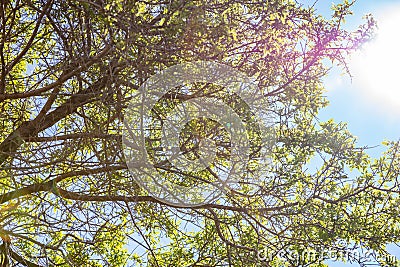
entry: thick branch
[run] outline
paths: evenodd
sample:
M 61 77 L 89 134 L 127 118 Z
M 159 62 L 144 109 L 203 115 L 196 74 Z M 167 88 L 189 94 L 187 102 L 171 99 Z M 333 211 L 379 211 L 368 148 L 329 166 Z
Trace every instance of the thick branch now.
M 201 205 L 188 207 L 189 206 L 182 206 L 164 202 L 154 197 L 150 196 L 131 196 L 109 195 L 91 195 L 81 194 L 57 188 L 57 191 L 60 196 L 66 199 L 81 201 L 98 202 L 135 202 L 133 203 L 148 202 L 155 203 L 175 208 L 184 209 L 210 209 L 212 208 L 222 210 L 226 210 L 240 212 L 247 212 L 250 210 L 245 207 L 235 206 L 231 206 L 209 203 Z M 271 207 L 260 208 L 255 211 L 259 212 L 263 212 L 274 211 L 285 209 L 289 207 L 298 205 L 298 203 L 291 203 L 279 206 Z
M 96 174 L 100 173 L 113 171 L 126 169 L 126 166 L 122 165 L 118 165 L 116 166 L 109 166 L 101 168 L 76 171 L 74 171 L 62 174 L 53 179 L 46 182 L 42 183 L 35 184 L 28 186 L 0 195 L 0 205 L 14 199 L 17 199 L 23 196 L 29 195 L 29 194 L 47 191 L 48 192 L 55 192 L 57 195 L 55 184 L 67 178 L 87 175 Z
M 109 77 L 105 76 L 86 89 L 74 95 L 66 102 L 39 120 L 36 119 L 23 123 L 0 144 L 0 164 L 7 160 L 13 153 L 15 153 L 20 146 L 24 141 L 37 136 L 38 133 L 52 126 L 62 119 L 76 111 L 78 107 L 80 107 L 87 103 L 91 102 L 101 91 L 107 84 Z

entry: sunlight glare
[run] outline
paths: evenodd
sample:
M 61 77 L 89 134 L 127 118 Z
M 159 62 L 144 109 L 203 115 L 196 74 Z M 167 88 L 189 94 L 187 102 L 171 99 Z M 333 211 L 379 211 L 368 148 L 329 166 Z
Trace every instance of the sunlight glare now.
M 400 114 L 400 21 L 400 8 L 390 9 L 386 11 L 383 16 L 377 18 L 378 23 L 378 27 L 377 35 L 374 40 L 367 44 L 353 58 L 350 63 L 350 69 L 353 75 L 354 83 L 361 91 L 362 97 L 367 98 L 374 106 L 377 110 L 389 112 L 398 115 Z

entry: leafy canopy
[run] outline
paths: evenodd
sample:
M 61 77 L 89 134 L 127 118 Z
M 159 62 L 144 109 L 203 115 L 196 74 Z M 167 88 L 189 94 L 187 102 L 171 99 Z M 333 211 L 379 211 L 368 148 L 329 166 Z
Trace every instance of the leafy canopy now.
M 371 249 L 378 255 L 386 255 L 386 244 L 399 240 L 399 155 L 397 142 L 387 142 L 387 153 L 376 159 L 369 158 L 366 148 L 357 147 L 356 140 L 343 123 L 318 120 L 318 111 L 328 105 L 322 82 L 328 71 L 327 61 L 338 64 L 346 70 L 346 56 L 372 37 L 375 23 L 370 15 L 355 33 L 346 31 L 341 28 L 347 15 L 351 15 L 351 4 L 347 1 L 332 7 L 332 16 L 327 19 L 291 0 L 159 1 L 92 1 L 14 0 L 1 2 L 0 73 L 0 160 L 1 168 L 0 217 L 1 255 L 3 266 L 56 266 L 322 266 L 317 260 L 305 259 L 299 262 L 284 254 L 261 261 L 257 257 L 260 251 L 267 250 L 274 256 L 280 251 L 299 254 L 307 248 L 351 251 L 353 247 Z M 269 175 L 260 178 L 253 191 L 247 189 L 245 177 L 240 187 L 226 192 L 218 201 L 196 207 L 186 207 L 166 204 L 151 196 L 130 176 L 122 151 L 121 138 L 125 110 L 141 84 L 154 74 L 170 66 L 195 60 L 214 61 L 225 64 L 254 78 L 258 86 L 270 103 L 269 107 L 275 115 L 276 144 L 272 148 L 272 164 L 265 167 Z M 186 182 L 215 180 L 212 168 L 226 168 L 230 153 L 229 136 L 222 126 L 212 120 L 198 119 L 187 124 L 180 135 L 180 145 L 190 159 L 195 159 L 199 138 L 210 137 L 219 146 L 216 160 L 211 168 L 195 173 L 178 173 L 166 162 L 157 166 L 161 176 Z M 173 107 L 189 98 L 212 96 L 228 103 L 251 125 L 251 112 L 235 97 L 213 84 L 192 84 L 172 91 L 161 98 L 153 112 L 153 129 L 147 137 L 146 148 L 154 162 L 163 162 L 161 133 L 157 128 Z M 250 127 L 249 135 L 257 148 L 257 132 Z M 255 148 L 249 159 L 258 159 Z M 253 169 L 250 163 L 244 176 Z

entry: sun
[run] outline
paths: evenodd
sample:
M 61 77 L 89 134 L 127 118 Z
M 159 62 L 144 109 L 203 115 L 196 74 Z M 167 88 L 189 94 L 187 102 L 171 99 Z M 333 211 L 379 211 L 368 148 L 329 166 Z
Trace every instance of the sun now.
M 353 80 L 355 84 L 361 91 L 362 96 L 368 99 L 372 105 L 379 105 L 379 109 L 395 113 L 400 114 L 400 8 L 398 7 L 386 11 L 383 16 L 377 18 L 378 24 L 378 29 L 376 38 L 364 46 L 362 50 L 355 54 L 350 63 L 350 69 L 354 77 Z

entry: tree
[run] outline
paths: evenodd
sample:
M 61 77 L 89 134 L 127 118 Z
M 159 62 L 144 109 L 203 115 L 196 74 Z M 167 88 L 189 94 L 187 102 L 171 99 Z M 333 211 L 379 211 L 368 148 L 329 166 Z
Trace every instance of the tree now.
M 2 265 L 16 266 L 291 266 L 295 265 L 322 266 L 317 259 L 303 259 L 299 262 L 289 255 L 301 254 L 307 249 L 332 249 L 336 251 L 351 251 L 354 246 L 373 250 L 378 255 L 387 255 L 385 244 L 398 241 L 399 235 L 399 159 L 396 142 L 389 142 L 387 152 L 379 159 L 371 159 L 364 148 L 359 148 L 345 124 L 318 120 L 318 111 L 328 105 L 321 80 L 329 72 L 326 62 L 339 63 L 346 71 L 346 56 L 372 37 L 375 22 L 371 16 L 366 16 L 366 23 L 353 33 L 343 30 L 342 25 L 352 6 L 348 1 L 333 7 L 332 17 L 327 19 L 293 1 L 242 1 L 97 1 L 72 0 L 64 1 L 15 1 L 1 2 L 1 59 L 0 105 L 2 112 L 0 123 L 1 202 L 0 225 Z M 254 77 L 278 119 L 274 124 L 276 139 L 267 176 L 261 179 L 251 194 L 244 187 L 226 192 L 216 201 L 192 207 L 164 202 L 150 194 L 130 176 L 123 151 L 122 138 L 124 114 L 143 83 L 158 72 L 176 64 L 198 60 L 218 62 Z M 152 114 L 154 120 L 152 136 L 147 136 L 146 149 L 156 162 L 160 139 L 156 119 L 161 120 L 178 104 L 198 96 L 212 96 L 229 103 L 242 116 L 252 116 L 248 106 L 240 110 L 241 100 L 215 85 L 196 83 L 184 90 L 178 88 L 162 96 Z M 214 120 L 198 119 L 188 123 L 182 132 L 180 144 L 189 159 L 198 159 L 196 135 L 219 139 L 220 151 L 213 169 L 230 157 L 229 135 Z M 214 177 L 210 168 L 196 173 L 179 173 L 181 181 L 206 180 Z M 177 173 L 168 163 L 156 166 L 163 178 Z M 259 146 L 258 131 L 250 129 L 253 143 Z M 320 163 L 317 170 L 307 169 L 313 161 Z M 263 261 L 259 255 L 268 251 L 269 255 Z M 257 158 L 257 149 L 251 156 Z

